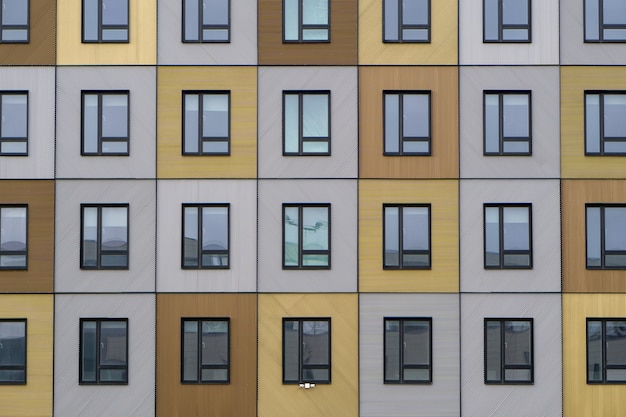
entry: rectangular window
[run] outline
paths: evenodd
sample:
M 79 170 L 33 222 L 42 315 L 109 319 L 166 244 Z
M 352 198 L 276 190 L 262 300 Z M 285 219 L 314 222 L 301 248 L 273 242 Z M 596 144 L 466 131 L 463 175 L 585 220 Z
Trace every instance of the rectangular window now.
M 24 156 L 28 154 L 28 91 L 0 91 L 0 156 Z
M 330 269 L 330 204 L 283 204 L 283 269 Z
M 330 155 L 330 91 L 313 91 L 299 92 L 283 91 L 283 155 Z
M 626 3 L 622 0 L 584 0 L 584 14 L 585 42 L 626 42 Z
M 430 42 L 430 0 L 383 0 L 383 42 L 398 43 L 426 43 Z
M 183 224 L 182 269 L 189 269 L 199 268 L 204 269 L 229 269 L 229 204 L 203 204 L 199 205 L 189 204 L 183 204 Z
M 330 0 L 283 0 L 283 42 L 288 43 L 325 42 L 330 42 Z
M 230 91 L 183 91 L 183 155 L 230 155 Z
M 531 0 L 483 0 L 483 38 L 485 43 L 500 42 L 531 42 Z
M 384 269 L 431 269 L 430 205 L 398 205 L 384 204 L 383 208 L 384 214 L 383 230 L 384 238 L 384 257 L 383 265 Z
M 384 111 L 384 155 L 431 155 L 431 124 L 430 119 L 431 91 L 405 91 L 401 92 L 383 91 Z
M 28 220 L 28 207 L 24 205 L 1 205 L 0 210 L 0 270 L 6 270 L 27 269 L 28 235 L 28 230 L 27 226 Z
M 626 155 L 626 92 L 599 92 L 585 91 L 585 155 Z
M 531 204 L 484 204 L 484 268 L 489 269 L 532 269 L 532 237 Z
M 125 43 L 129 42 L 129 0 L 82 0 L 82 43 Z
M 26 382 L 26 319 L 0 319 L 0 385 L 7 384 L 25 384 Z
M 29 43 L 29 0 L 1 0 L 0 15 L 0 43 Z
M 485 384 L 532 384 L 534 376 L 533 363 L 533 319 L 496 319 L 489 318 L 484 320 Z
M 128 269 L 129 248 L 128 215 L 129 208 L 128 204 L 95 205 L 83 204 L 81 208 L 81 269 Z
M 230 0 L 183 0 L 183 26 L 182 33 L 183 37 L 182 41 L 186 43 L 226 43 L 230 42 Z
M 591 384 L 612 383 L 618 383 L 622 384 L 626 383 L 626 350 L 624 347 L 626 344 L 626 318 L 587 318 L 587 383 Z
M 587 269 L 626 269 L 626 205 L 592 205 L 586 205 L 586 265 Z
M 81 154 L 85 156 L 106 155 L 117 156 L 129 155 L 129 91 L 82 91 L 82 145 Z
M 181 383 L 206 383 L 229 384 L 230 359 L 229 352 L 229 318 L 182 318 L 182 345 L 181 350 L 182 354 L 181 377 Z
M 399 384 L 432 383 L 432 318 L 384 318 L 385 329 L 384 338 L 384 383 Z
M 331 380 L 331 345 L 330 318 L 283 318 L 283 384 L 319 383 L 330 384 Z
M 81 384 L 128 384 L 128 319 L 89 319 L 81 318 L 80 322 L 79 371 L 79 380 Z
M 531 155 L 532 150 L 531 105 L 531 91 L 518 91 L 500 92 L 484 91 L 484 155 L 490 156 L 517 155 Z

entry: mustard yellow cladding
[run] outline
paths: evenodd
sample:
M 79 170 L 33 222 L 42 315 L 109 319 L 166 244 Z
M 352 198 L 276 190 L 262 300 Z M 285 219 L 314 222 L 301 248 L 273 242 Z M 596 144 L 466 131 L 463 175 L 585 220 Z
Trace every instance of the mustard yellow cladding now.
M 383 0 L 359 0 L 359 41 L 358 45 L 359 57 L 359 64 L 388 65 L 456 65 L 458 61 L 458 0 L 430 0 L 430 43 L 383 43 Z
M 255 67 L 158 67 L 157 173 L 158 178 L 255 178 L 257 169 L 256 151 L 257 71 Z M 182 155 L 183 110 L 182 101 L 183 91 L 230 91 L 230 155 Z
M 589 417 L 593 416 L 612 417 L 624 417 L 626 410 L 625 402 L 626 394 L 626 384 L 587 384 L 587 318 L 626 318 L 626 296 L 622 294 L 563 294 L 563 407 L 564 415 L 570 417 Z
M 459 290 L 458 181 L 452 180 L 361 180 L 359 187 L 359 288 L 361 292 L 458 292 Z M 383 204 L 430 204 L 431 269 L 383 269 Z
M 57 65 L 156 65 L 156 0 L 129 0 L 128 19 L 128 43 L 82 43 L 82 29 L 83 15 L 82 0 L 62 0 L 57 2 Z
M 586 66 L 588 67 L 561 67 L 561 178 L 625 178 L 626 156 L 585 156 L 585 91 L 614 91 L 619 90 L 626 91 L 625 67 L 612 66 L 608 67 Z
M 26 385 L 0 385 L 0 416 L 6 417 L 21 416 L 52 416 L 53 362 L 53 295 L 23 295 L 11 294 L 9 295 L 0 295 L 0 319 L 26 319 Z
M 358 415 L 358 299 L 356 294 L 303 294 L 262 294 L 258 296 L 258 415 L 262 417 L 325 416 L 349 417 Z M 283 384 L 283 318 L 330 318 L 330 348 L 331 384 L 318 384 L 311 389 L 300 388 L 298 384 Z

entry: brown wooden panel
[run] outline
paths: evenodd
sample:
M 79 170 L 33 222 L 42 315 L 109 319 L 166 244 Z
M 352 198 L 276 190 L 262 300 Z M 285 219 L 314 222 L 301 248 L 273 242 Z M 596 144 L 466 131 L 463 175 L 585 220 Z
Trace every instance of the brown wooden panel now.
M 157 415 L 166 417 L 211 416 L 256 416 L 256 345 L 257 299 L 255 294 L 157 294 L 157 330 L 156 399 Z M 181 330 L 181 317 L 230 317 L 230 384 L 181 384 Z
M 626 180 L 563 180 L 562 185 L 562 238 L 563 292 L 626 292 L 626 270 L 586 270 L 586 263 L 585 203 L 626 203 Z
M 330 0 L 330 43 L 283 43 L 282 36 L 282 0 L 258 0 L 258 34 L 259 64 L 263 65 L 290 64 L 346 65 L 356 65 L 357 61 L 357 0 Z
M 459 165 L 458 88 L 458 71 L 456 67 L 360 67 L 359 72 L 359 100 L 360 140 L 359 149 L 361 178 L 459 178 Z M 432 139 L 430 156 L 383 156 L 383 94 L 384 90 L 431 90 L 431 131 Z
M 27 256 L 28 270 L 0 270 L 0 292 L 21 293 L 45 292 L 49 293 L 53 291 L 54 229 L 54 182 L 50 180 L 2 180 L 0 184 L 0 204 L 28 204 L 28 234 L 27 238 L 28 252 Z
M 0 64 L 5 65 L 54 65 L 56 61 L 55 47 L 56 43 L 56 0 L 30 0 L 30 42 L 27 44 L 0 44 Z

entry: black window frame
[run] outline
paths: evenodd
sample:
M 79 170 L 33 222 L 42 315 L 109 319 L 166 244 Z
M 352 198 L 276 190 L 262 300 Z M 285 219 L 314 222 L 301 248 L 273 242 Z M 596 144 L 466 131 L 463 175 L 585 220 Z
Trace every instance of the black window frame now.
M 221 385 L 230 383 L 230 368 L 231 362 L 230 345 L 231 329 L 229 317 L 181 317 L 181 384 L 198 384 Z M 211 364 L 206 366 L 202 362 L 202 351 L 204 343 L 201 338 L 202 332 L 201 330 L 203 322 L 225 322 L 227 327 L 227 334 L 226 363 L 221 365 Z M 184 371 L 185 355 L 185 342 L 184 338 L 186 322 L 195 323 L 197 324 L 198 333 L 197 358 L 196 358 L 198 367 L 197 372 L 198 377 L 194 380 L 190 379 L 185 379 Z M 205 369 L 226 369 L 226 379 L 220 380 L 202 380 L 202 371 Z
M 527 0 L 528 10 L 528 20 L 527 24 L 519 25 L 521 24 L 504 24 L 502 21 L 503 16 L 502 9 L 504 0 L 497 0 L 498 4 L 498 23 L 497 21 L 498 29 L 498 38 L 490 40 L 486 39 L 486 26 L 485 22 L 486 12 L 486 0 L 483 0 L 483 43 L 532 43 L 532 5 L 532 0 Z M 507 29 L 526 29 L 528 34 L 527 39 L 511 40 L 507 40 L 503 39 L 503 31 Z
M 606 327 L 607 323 L 613 321 L 626 323 L 626 318 L 608 318 L 610 317 L 592 318 L 587 317 L 586 320 L 586 383 L 592 385 L 609 385 L 626 384 L 626 378 L 622 379 L 610 380 L 607 379 L 607 370 L 626 370 L 626 361 L 622 364 L 607 364 L 607 331 Z M 600 364 L 602 369 L 597 369 L 599 364 L 594 364 L 594 372 L 601 372 L 600 379 L 598 380 L 592 380 L 589 378 L 590 372 L 590 343 L 589 322 L 601 322 L 601 359 L 602 363 Z M 626 337 L 626 327 L 625 325 L 624 333 L 624 337 Z
M 128 385 L 129 377 L 128 373 L 129 363 L 129 322 L 128 318 L 79 318 L 79 385 Z M 120 322 L 125 323 L 126 361 L 125 365 L 102 365 L 100 362 L 100 351 L 103 347 L 101 328 L 102 322 Z M 95 360 L 95 381 L 88 381 L 83 379 L 83 361 L 84 347 L 85 343 L 83 339 L 83 326 L 85 322 L 96 322 L 95 337 L 96 335 L 94 362 Z M 120 380 L 110 381 L 101 381 L 101 369 L 116 369 L 125 371 L 125 378 Z
M 23 0 L 27 2 L 27 19 L 25 24 L 15 25 L 3 25 L 2 23 L 4 4 L 4 0 L 0 0 L 0 44 L 26 44 L 30 43 L 30 0 Z M 7 40 L 3 39 L 4 30 L 26 30 L 26 39 L 22 40 Z
M 0 121 L 3 117 L 2 98 L 4 96 L 15 95 L 26 96 L 26 137 L 8 137 L 6 138 L 1 136 L 2 133 L 0 128 L 0 156 L 28 156 L 29 150 L 29 111 L 29 91 L 25 90 L 2 90 L 0 93 Z M 26 147 L 25 152 L 2 152 L 2 145 L 5 143 L 25 143 Z
M 305 25 L 303 22 L 303 0 L 298 0 L 298 39 L 294 40 L 289 40 L 285 39 L 285 23 L 286 19 L 285 10 L 285 0 L 282 0 L 282 42 L 286 44 L 318 43 L 331 43 L 331 0 L 326 0 L 327 6 L 327 24 L 309 24 Z M 326 29 L 328 34 L 327 39 L 317 39 L 307 40 L 303 39 L 303 31 L 308 29 Z
M 232 113 L 231 90 L 182 90 L 182 146 L 181 151 L 183 156 L 230 156 L 231 152 L 231 140 L 232 130 L 231 126 L 232 120 Z M 225 95 L 228 100 L 228 135 L 224 137 L 203 137 L 203 99 L 205 95 L 212 96 L 220 96 Z M 186 107 L 186 95 L 194 95 L 198 96 L 198 152 L 189 152 L 185 151 L 186 147 L 186 125 L 185 121 Z M 216 142 L 227 142 L 227 152 L 203 152 L 203 145 L 206 141 L 207 143 Z
M 383 8 L 382 15 L 382 43 L 431 43 L 431 0 L 423 0 L 427 2 L 428 16 L 428 22 L 426 25 L 416 24 L 403 24 L 403 13 L 402 0 L 383 0 L 382 3 Z M 398 10 L 397 23 L 397 30 L 398 34 L 397 39 L 386 39 L 386 21 L 385 17 L 386 13 L 385 3 L 389 1 L 394 1 L 398 3 L 397 10 Z M 404 40 L 402 34 L 404 29 L 419 29 L 427 31 L 427 39 L 423 40 Z
M 230 269 L 230 203 L 182 203 L 182 225 L 181 248 L 181 269 Z M 227 211 L 227 241 L 228 247 L 224 250 L 219 250 L 207 251 L 203 250 L 202 231 L 203 227 L 202 216 L 202 208 L 225 208 Z M 190 265 L 186 265 L 185 236 L 185 208 L 198 208 L 198 251 L 197 256 L 198 262 L 196 266 Z M 225 253 L 227 260 L 227 265 L 203 265 L 203 255 L 224 255 Z
M 130 90 L 81 90 L 81 156 L 130 156 Z M 126 96 L 126 105 L 127 131 L 125 137 L 103 137 L 102 130 L 103 108 L 103 96 Z M 97 146 L 98 150 L 95 152 L 89 152 L 85 151 L 85 98 L 88 96 L 97 96 L 97 102 L 98 123 L 97 130 Z M 103 143 L 108 142 L 126 142 L 126 152 L 107 152 L 103 151 Z
M 23 353 L 24 361 L 24 365 L 0 365 L 0 371 L 4 370 L 13 371 L 23 371 L 23 379 L 19 380 L 5 381 L 0 380 L 0 385 L 25 385 L 27 382 L 28 348 L 28 327 L 26 318 L 0 318 L 0 323 L 23 323 L 24 327 L 24 348 Z M 0 353 L 3 348 L 0 342 Z
M 130 205 L 127 203 L 85 203 L 80 205 L 81 213 L 80 248 L 80 270 L 128 270 L 130 263 L 130 242 L 129 238 L 130 232 Z M 126 250 L 102 251 L 102 208 L 126 208 Z M 85 265 L 84 252 L 84 208 L 97 208 L 97 220 L 96 229 L 97 233 L 96 248 L 96 266 Z M 126 255 L 126 266 L 102 266 L 102 255 Z
M 383 123 L 383 156 L 432 156 L 432 91 L 428 90 L 384 90 L 382 95 Z M 403 136 L 403 130 L 404 108 L 403 99 L 405 95 L 409 96 L 414 95 L 427 96 L 428 100 L 428 137 L 423 137 Z M 387 113 L 386 96 L 398 96 L 398 132 L 399 134 L 397 139 L 399 152 L 387 151 L 386 147 L 387 141 Z M 424 142 L 428 144 L 428 152 L 412 152 L 403 150 L 405 142 Z
M 619 137 L 610 137 L 608 138 L 604 136 L 605 128 L 605 106 L 604 102 L 605 96 L 615 95 L 622 96 L 626 99 L 626 90 L 585 90 L 584 95 L 584 152 L 585 156 L 626 156 L 626 152 L 605 152 L 605 142 L 622 142 L 626 147 L 626 130 L 623 136 Z M 599 124 L 598 141 L 599 152 L 589 152 L 587 147 L 588 139 L 587 135 L 588 117 L 592 117 L 587 112 L 587 97 L 597 95 L 599 101 L 598 105 L 599 115 L 598 126 Z
M 194 44 L 195 43 L 230 43 L 231 27 L 231 0 L 225 0 L 228 4 L 227 10 L 228 16 L 228 23 L 225 25 L 213 25 L 215 24 L 206 25 L 203 23 L 203 19 L 202 0 L 193 0 L 198 2 L 198 40 L 186 39 L 186 1 L 182 0 L 182 23 L 181 42 Z M 227 39 L 220 40 L 204 39 L 203 31 L 207 29 L 227 30 Z
M 533 269 L 533 255 L 532 210 L 532 203 L 485 203 L 483 206 L 483 217 L 484 269 Z M 504 250 L 504 225 L 503 212 L 505 208 L 528 208 L 528 250 Z M 486 208 L 499 208 L 499 221 L 498 225 L 499 235 L 499 265 L 487 265 L 487 233 Z M 529 262 L 528 266 L 506 266 L 504 260 L 506 254 L 511 255 L 528 255 Z
M 25 230 L 26 242 L 24 250 L 16 251 L 11 250 L 7 251 L 0 249 L 0 256 L 13 255 L 24 255 L 25 261 L 23 267 L 4 267 L 0 265 L 0 271 L 15 270 L 28 270 L 28 261 L 29 231 L 29 208 L 28 204 L 0 204 L 0 210 L 6 208 L 21 208 L 25 209 L 26 214 L 25 219 Z M 0 228 L 2 228 L 1 219 L 0 215 Z
M 303 384 L 307 383 L 320 384 L 331 384 L 332 380 L 332 334 L 331 317 L 283 317 L 282 324 L 282 380 L 282 384 Z M 327 348 L 328 356 L 328 365 L 310 365 L 304 364 L 304 353 L 303 331 L 305 322 L 326 322 L 328 326 L 328 344 Z M 297 360 L 298 366 L 298 380 L 286 379 L 286 348 L 285 325 L 288 322 L 298 322 L 298 356 Z M 307 377 L 307 370 L 313 370 L 315 369 L 322 369 L 328 371 L 328 379 L 317 379 Z
M 282 130 L 283 156 L 331 156 L 331 138 L 332 134 L 331 121 L 331 90 L 284 90 L 282 93 Z M 326 95 L 327 99 L 328 115 L 327 114 L 328 137 L 304 137 L 304 105 L 303 107 L 304 97 L 308 95 Z M 287 145 L 286 130 L 286 96 L 298 96 L 298 152 L 288 152 L 286 149 Z M 305 142 L 311 142 L 326 143 L 328 148 L 328 152 L 307 152 L 303 151 L 303 146 Z
M 604 24 L 603 21 L 604 20 L 603 5 L 604 0 L 583 0 L 583 17 L 584 43 L 626 43 L 626 37 L 619 39 L 604 39 L 604 29 L 616 29 L 626 31 L 626 18 L 622 24 Z M 590 1 L 594 1 L 598 3 L 598 39 L 590 39 L 587 34 L 587 3 Z
M 621 204 L 611 203 L 605 204 L 593 203 L 585 204 L 585 238 L 586 270 L 626 270 L 626 264 L 619 266 L 606 266 L 606 255 L 626 255 L 626 250 L 621 251 L 617 250 L 613 250 L 609 251 L 605 249 L 606 241 L 606 229 L 605 208 L 620 208 L 626 211 L 626 204 Z M 600 224 L 598 225 L 600 232 L 600 266 L 589 265 L 588 242 L 589 242 L 588 229 L 589 222 L 588 213 L 589 208 L 600 208 Z
M 287 270 L 326 270 L 331 269 L 331 203 L 283 203 L 282 208 L 282 269 Z M 328 250 L 304 250 L 302 246 L 304 229 L 302 220 L 304 208 L 313 208 L 315 207 L 327 209 L 328 221 Z M 285 216 L 285 208 L 298 208 L 298 265 L 286 265 L 285 241 L 286 237 Z M 328 265 L 323 266 L 319 265 L 303 265 L 303 255 L 326 255 L 328 260 Z
M 508 318 L 496 317 L 494 318 L 484 318 L 484 383 L 487 385 L 530 385 L 534 384 L 534 329 L 534 318 Z M 506 351 L 505 328 L 507 322 L 529 322 L 530 340 L 529 365 L 513 364 L 506 364 Z M 487 348 L 488 344 L 487 337 L 487 330 L 488 322 L 499 322 L 500 326 L 500 379 L 488 379 L 487 370 L 488 357 Z M 510 380 L 506 379 L 506 370 L 529 370 L 530 377 L 529 380 Z
M 432 344 L 433 340 L 432 335 L 432 317 L 384 317 L 383 322 L 383 345 L 384 361 L 383 384 L 432 384 L 433 379 L 432 374 L 433 363 Z M 428 357 L 428 365 L 406 364 L 404 358 L 404 347 L 406 346 L 405 337 L 405 328 L 404 323 L 410 321 L 416 321 L 428 323 L 428 341 L 429 348 Z M 387 360 L 388 356 L 387 335 L 387 325 L 388 321 L 399 321 L 398 334 L 398 367 L 399 373 L 397 379 L 387 379 Z M 428 378 L 419 380 L 415 379 L 404 379 L 404 371 L 407 369 L 428 369 Z
M 483 90 L 483 152 L 484 156 L 532 156 L 532 91 L 528 90 Z M 506 137 L 504 134 L 504 126 L 506 122 L 504 116 L 504 97 L 507 95 L 527 95 L 528 99 L 528 137 Z M 487 100 L 488 95 L 498 95 L 498 119 L 499 127 L 498 152 L 487 152 L 487 112 L 486 110 Z M 528 143 L 528 152 L 504 152 L 504 146 L 505 142 L 523 142 Z
M 127 14 L 128 21 L 126 24 L 104 25 L 102 22 L 102 18 L 103 0 L 97 0 L 98 4 L 98 12 L 97 21 L 98 19 L 97 35 L 98 35 L 96 40 L 85 40 L 85 2 L 90 0 L 81 0 L 81 43 L 91 44 L 106 43 L 112 43 L 116 44 L 118 43 L 125 44 L 130 43 L 130 0 L 126 0 Z M 103 31 L 107 29 L 115 29 L 126 30 L 126 40 L 109 40 L 103 39 Z
M 399 204 L 383 203 L 383 270 L 428 270 L 432 269 L 432 227 L 431 204 L 427 203 L 405 204 Z M 428 250 L 403 250 L 403 212 L 404 208 L 426 208 L 428 212 Z M 386 231 L 388 226 L 386 220 L 386 208 L 398 208 L 398 246 L 399 250 L 398 255 L 398 265 L 390 265 L 386 263 Z M 405 266 L 403 260 L 405 255 L 424 255 L 428 255 L 428 266 Z

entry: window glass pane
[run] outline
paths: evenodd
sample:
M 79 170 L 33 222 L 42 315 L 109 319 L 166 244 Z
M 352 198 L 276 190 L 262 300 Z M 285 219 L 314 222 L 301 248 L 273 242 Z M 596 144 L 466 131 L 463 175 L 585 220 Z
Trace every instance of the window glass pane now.
M 2 0 L 2 25 L 26 25 L 28 22 L 28 0 Z
M 303 94 L 303 137 L 328 137 L 328 124 L 329 118 L 328 99 L 328 95 L 324 94 Z
M 25 29 L 3 29 L 2 32 L 2 41 L 6 42 L 13 41 L 26 41 L 28 37 L 28 31 Z
M 595 94 L 585 94 L 585 144 L 587 153 L 600 153 L 600 116 L 599 95 Z
M 0 153 L 11 154 L 27 154 L 27 142 L 0 142 Z
M 505 250 L 529 250 L 529 209 L 526 207 L 503 207 L 504 247 Z
M 430 351 L 430 344 L 429 323 L 426 321 L 405 321 L 403 323 L 404 347 L 403 345 L 404 359 L 404 365 L 429 365 Z
M 429 209 L 426 207 L 403 207 L 403 250 L 429 250 Z
M 203 251 L 215 251 L 228 250 L 228 207 L 202 207 L 202 217 L 202 247 Z
M 229 109 L 229 96 L 225 94 L 205 94 L 203 97 L 203 137 L 228 137 L 229 133 L 229 117 L 228 113 Z
M 587 321 L 587 377 L 589 381 L 603 381 L 602 371 L 602 324 L 600 321 Z
M 83 151 L 87 153 L 98 153 L 98 124 L 99 120 L 98 109 L 98 96 L 94 94 L 83 95 L 83 118 L 84 116 L 83 125 Z
M 302 35 L 302 39 L 305 40 L 318 40 L 323 41 L 328 40 L 328 30 L 326 29 L 304 29 Z
M 204 29 L 202 33 L 204 34 L 202 36 L 204 41 L 229 41 L 229 33 L 228 29 Z
M 128 223 L 127 216 L 128 212 L 126 207 L 102 207 L 102 250 L 127 250 L 127 227 Z
M 385 262 L 385 266 L 400 266 L 399 259 L 399 207 L 385 207 Z
M 328 153 L 328 141 L 304 141 L 302 145 L 302 153 Z
M 599 0 L 584 0 L 585 8 L 585 14 L 584 18 L 585 24 L 585 40 L 599 40 Z
M 429 96 L 424 94 L 405 94 L 403 97 L 403 137 L 429 137 Z
M 284 27 L 284 39 L 287 40 L 295 41 L 299 40 L 299 27 L 298 23 L 299 5 L 300 0 L 283 0 L 283 7 L 284 19 L 283 23 Z
M 404 41 L 428 41 L 428 29 L 402 29 L 402 37 Z
M 403 377 L 405 381 L 428 381 L 430 377 L 428 369 L 403 369 Z
M 604 144 L 604 152 L 607 153 L 622 153 L 626 154 L 626 140 L 622 141 L 605 141 Z
M 188 381 L 196 381 L 198 378 L 198 324 L 196 321 L 183 321 L 183 380 Z
M 604 28 L 603 33 L 604 40 L 615 40 L 619 41 L 626 40 L 626 29 L 605 29 Z M 622 24 L 626 24 L 626 23 L 622 23 Z
M 284 96 L 284 120 L 285 152 L 290 153 L 297 153 L 299 150 L 299 98 L 297 94 L 288 94 Z
M 225 321 L 202 321 L 202 365 L 227 365 L 229 360 L 228 355 L 228 323 Z
M 27 138 L 27 94 L 4 94 L 1 96 L 2 110 L 1 138 Z
M 505 94 L 503 97 L 503 128 L 505 137 L 526 137 L 530 136 L 529 127 L 529 96 L 525 94 Z
M 26 250 L 27 236 L 27 228 L 26 207 L 4 207 L 0 209 L 0 225 L 1 229 L 0 242 L 0 250 L 5 251 L 22 251 Z
M 427 25 L 429 20 L 428 5 L 428 0 L 402 0 L 402 23 L 412 25 Z
M 531 381 L 531 371 L 528 369 L 505 369 L 505 381 Z
M 586 222 L 587 266 L 601 266 L 601 247 L 600 242 L 601 238 L 600 217 L 600 207 L 586 207 Z
M 626 381 L 626 369 L 607 369 L 606 376 L 606 380 L 610 382 L 622 382 Z
M 605 217 L 605 250 L 609 251 L 613 250 L 626 251 L 626 208 L 620 207 L 605 207 L 604 211 Z
M 199 140 L 198 121 L 199 101 L 198 103 L 199 96 L 196 94 L 185 94 L 184 97 L 185 108 L 184 123 L 184 152 L 191 153 L 195 153 L 199 152 Z
M 409 140 L 404 140 L 402 144 L 402 153 L 419 153 L 428 154 L 430 151 L 429 141 L 425 140 L 421 141 Z
M 486 366 L 486 381 L 501 381 L 501 342 L 500 321 L 487 321 L 486 326 Z
M 528 0 L 502 0 L 502 21 L 503 25 L 515 24 L 524 25 L 529 23 L 528 15 Z
M 328 23 L 328 0 L 302 0 L 303 10 L 303 25 L 314 24 L 318 24 L 322 25 Z
M 302 266 L 329 266 L 329 256 L 325 254 L 304 254 L 302 257 Z
M 228 369 L 202 369 L 202 381 L 228 381 Z
M 212 153 L 215 154 L 228 154 L 229 150 L 228 141 L 217 141 L 213 140 L 209 141 L 204 140 L 202 144 L 202 152 L 206 154 Z
M 485 207 L 485 214 L 485 262 L 487 266 L 496 266 L 500 265 L 499 255 L 500 251 L 499 234 L 499 207 Z
M 385 145 L 385 152 L 392 153 L 396 153 L 400 151 L 399 145 L 400 141 L 399 126 L 399 95 L 395 94 L 385 94 L 384 98 L 385 102 Z
M 128 0 L 102 0 L 102 25 L 128 25 Z
M 284 362 L 283 367 L 283 379 L 286 381 L 299 381 L 299 338 L 298 334 L 299 328 L 299 323 L 296 321 L 284 321 L 283 336 L 283 358 Z
M 626 137 L 626 95 L 606 94 L 608 95 L 604 95 L 604 133 L 605 137 Z
M 185 29 L 184 39 L 188 41 L 198 40 L 199 32 L 199 15 L 198 17 L 199 9 L 199 4 L 198 0 L 184 0 L 184 31 Z
M 128 96 L 120 94 L 106 94 L 102 96 L 102 133 L 103 137 L 128 137 Z
M 505 321 L 504 325 L 505 335 L 505 365 L 530 365 L 532 360 L 531 355 L 531 323 L 528 321 Z
M 408 254 L 404 253 L 402 258 L 402 262 L 404 267 L 429 267 L 429 254 Z
M 529 153 L 529 141 L 512 141 L 503 141 L 503 153 Z
M 298 209 L 297 207 L 285 207 L 284 210 L 285 221 L 284 228 L 284 258 L 285 266 L 297 266 L 299 262 L 299 243 L 298 226 L 299 222 Z
M 17 321 L 5 321 L 0 323 L 0 366 L 25 366 L 26 362 L 26 344 L 25 323 Z M 0 375 L 0 381 L 3 381 L 2 377 Z
M 99 13 L 98 8 L 98 0 L 83 0 L 83 37 L 85 41 L 98 41 L 98 17 Z
M 202 0 L 203 4 L 203 25 L 228 25 L 228 0 Z
M 128 30 L 124 29 L 103 29 L 102 34 L 102 38 L 103 40 L 112 41 L 127 41 L 128 39 Z
M 198 262 L 198 207 L 184 207 L 184 221 L 183 262 L 183 266 L 197 266 Z
M 502 40 L 509 41 L 519 40 L 523 41 L 528 40 L 528 30 L 526 29 L 503 29 Z
M 100 369 L 100 381 L 105 382 L 122 382 L 126 381 L 126 377 L 127 371 L 124 369 L 108 369 Z
M 102 141 L 102 153 L 128 153 L 128 142 L 124 141 Z
M 603 0 L 603 24 L 608 25 L 616 24 L 617 25 L 622 25 L 626 24 L 626 3 L 622 0 Z
M 100 343 L 100 365 L 126 365 L 127 348 L 126 337 L 127 339 L 126 326 L 126 322 L 118 321 L 103 321 L 99 324 L 101 325 Z
M 496 94 L 487 94 L 485 97 L 485 142 L 485 153 L 499 153 L 500 149 L 499 140 L 500 136 L 499 117 L 499 96 Z
M 327 321 L 305 321 L 302 323 L 303 343 L 303 350 L 302 355 L 303 365 L 329 365 L 329 329 Z
M 398 40 L 398 0 L 384 0 L 384 40 L 389 41 Z
M 86 266 L 97 266 L 97 235 L 98 231 L 97 226 L 97 207 L 85 207 L 83 210 L 83 265 Z
M 96 382 L 96 322 L 90 321 L 82 321 L 81 350 L 82 355 L 81 359 L 82 371 L 82 381 L 89 382 Z
M 385 320 L 385 380 L 395 381 L 400 379 L 399 371 L 400 355 L 400 339 L 399 335 L 400 327 L 400 322 L 396 320 Z
M 484 36 L 485 40 L 499 40 L 498 15 L 498 4 L 499 0 L 484 0 Z
M 304 207 L 302 210 L 303 221 L 302 219 L 303 237 L 303 250 L 328 250 L 329 245 L 328 238 L 328 207 Z
M 626 366 L 626 321 L 606 321 L 606 362 L 607 366 L 615 365 Z M 626 369 L 621 372 L 622 378 L 626 377 Z

